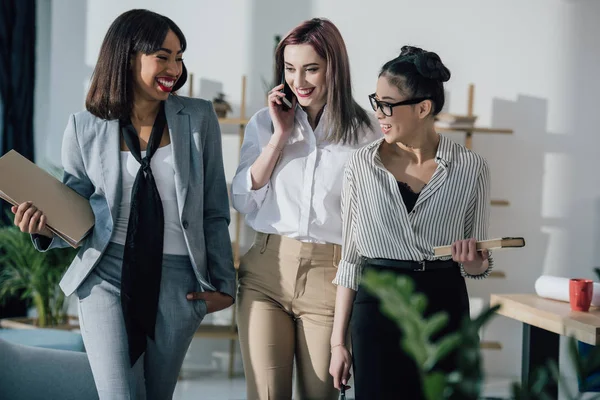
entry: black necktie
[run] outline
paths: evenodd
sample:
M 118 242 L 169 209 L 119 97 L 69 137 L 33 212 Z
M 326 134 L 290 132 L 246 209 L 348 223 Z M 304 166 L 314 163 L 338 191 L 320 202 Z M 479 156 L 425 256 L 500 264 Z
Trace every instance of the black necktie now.
M 152 156 L 159 147 L 166 122 L 164 102 L 161 102 L 153 126 L 145 157 L 141 157 L 139 137 L 130 120 L 121 120 L 121 131 L 127 146 L 134 157 L 141 165 L 135 179 L 131 195 L 131 205 L 123 261 L 121 283 L 121 303 L 128 339 L 131 367 L 145 351 L 148 337 L 154 340 L 155 328 L 158 306 L 162 265 L 164 225 L 164 217 L 161 199 L 150 166 Z

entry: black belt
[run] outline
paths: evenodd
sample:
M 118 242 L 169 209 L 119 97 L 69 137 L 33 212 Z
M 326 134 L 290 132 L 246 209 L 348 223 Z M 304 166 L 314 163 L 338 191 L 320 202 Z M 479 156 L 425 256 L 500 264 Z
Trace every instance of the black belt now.
M 433 260 L 413 261 L 389 259 L 371 258 L 366 258 L 366 262 L 367 266 L 394 268 L 423 272 L 422 271 L 442 269 L 456 267 L 459 265 L 452 260 Z

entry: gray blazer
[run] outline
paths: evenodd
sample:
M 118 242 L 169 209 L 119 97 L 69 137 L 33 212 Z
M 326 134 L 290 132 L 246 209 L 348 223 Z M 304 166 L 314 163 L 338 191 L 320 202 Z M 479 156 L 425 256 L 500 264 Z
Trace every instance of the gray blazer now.
M 229 230 L 230 210 L 222 157 L 221 133 L 217 118 L 211 103 L 207 101 L 171 95 L 165 103 L 165 108 L 174 160 L 176 194 L 181 224 L 189 253 L 197 279 L 204 290 L 221 292 L 235 297 L 235 274 Z M 81 195 L 89 199 L 95 218 L 93 232 L 84 240 L 78 253 L 59 284 L 66 295 L 72 294 L 86 278 L 100 259 L 110 240 L 121 197 L 120 134 L 118 120 L 104 120 L 84 111 L 70 116 L 62 143 L 63 182 Z M 52 248 L 69 246 L 66 242 L 56 236 L 51 241 L 38 236 L 32 239 L 38 251 L 46 251 Z

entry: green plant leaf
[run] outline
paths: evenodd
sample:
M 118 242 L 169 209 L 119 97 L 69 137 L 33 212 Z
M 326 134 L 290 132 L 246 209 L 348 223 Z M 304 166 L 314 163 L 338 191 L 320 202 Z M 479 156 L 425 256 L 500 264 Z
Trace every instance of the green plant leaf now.
M 437 312 L 428 319 L 425 325 L 425 334 L 429 336 L 433 336 L 434 335 L 441 330 L 447 325 L 449 318 L 447 312 Z
M 439 361 L 443 359 L 448 355 L 460 345 L 462 339 L 460 333 L 456 332 L 447 335 L 441 338 L 437 343 L 437 345 L 433 352 L 433 354 L 428 358 L 424 364 L 424 369 L 427 371 L 431 370 L 436 364 Z
M 496 316 L 496 312 L 502 307 L 498 304 L 483 310 L 474 320 L 470 321 L 473 329 L 479 331 L 481 327 L 488 323 L 492 318 Z
M 446 384 L 446 379 L 445 374 L 439 372 L 435 372 L 424 376 L 423 381 L 423 389 L 426 399 L 431 400 L 439 400 L 443 398 L 443 394 L 445 390 Z
M 588 376 L 585 372 L 584 362 L 580 356 L 577 346 L 577 340 L 573 337 L 569 337 L 568 342 L 568 347 L 570 356 L 578 378 L 583 381 Z
M 22 233 L 17 227 L 12 225 L 0 227 L 0 303 L 5 302 L 7 298 L 20 293 L 22 298 L 35 303 L 41 323 L 53 324 L 59 322 L 63 319 L 66 311 L 64 305 L 64 294 L 57 286 L 66 268 L 76 254 L 76 250 L 71 248 L 65 249 L 57 249 L 42 253 L 37 251 L 32 244 L 30 235 Z

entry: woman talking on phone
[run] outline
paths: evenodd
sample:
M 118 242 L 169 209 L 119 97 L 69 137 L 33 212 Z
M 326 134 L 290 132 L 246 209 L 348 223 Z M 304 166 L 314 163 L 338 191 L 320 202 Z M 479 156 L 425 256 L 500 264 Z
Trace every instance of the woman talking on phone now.
M 256 242 L 240 261 L 238 324 L 246 378 L 248 399 L 292 399 L 292 372 L 295 359 L 297 383 L 295 399 L 336 399 L 336 393 L 329 373 L 330 341 L 334 310 L 336 289 L 333 284 L 342 241 L 340 200 L 343 170 L 347 160 L 355 149 L 379 137 L 372 129 L 373 125 L 367 114 L 352 98 L 348 57 L 344 42 L 337 28 L 329 20 L 313 19 L 302 23 L 285 36 L 276 49 L 275 60 L 275 80 L 283 83 L 270 90 L 268 98 L 269 106 L 253 116 L 246 129 L 239 167 L 233 180 L 232 191 L 233 207 L 246 216 L 246 221 L 256 232 Z M 293 93 L 288 98 L 291 108 L 286 105 L 284 89 Z

